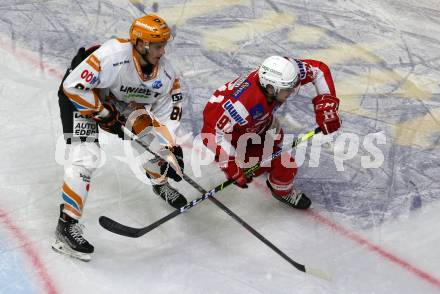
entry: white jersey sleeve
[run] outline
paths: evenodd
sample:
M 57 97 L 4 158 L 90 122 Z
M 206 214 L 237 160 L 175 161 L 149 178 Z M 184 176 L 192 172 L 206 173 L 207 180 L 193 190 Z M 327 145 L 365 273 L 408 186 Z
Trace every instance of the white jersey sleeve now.
M 99 99 L 99 94 L 96 88 L 105 88 L 112 84 L 116 78 L 118 70 L 113 67 L 112 63 L 113 55 L 109 54 L 111 50 L 113 39 L 104 44 L 79 64 L 74 70 L 70 72 L 68 76 L 63 83 L 63 91 L 80 113 L 84 115 L 89 115 L 101 111 L 103 107 Z

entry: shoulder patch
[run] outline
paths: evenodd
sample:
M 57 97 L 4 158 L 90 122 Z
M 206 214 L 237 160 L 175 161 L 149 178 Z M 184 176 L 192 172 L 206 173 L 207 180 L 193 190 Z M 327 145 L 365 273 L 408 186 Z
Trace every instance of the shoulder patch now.
M 264 109 L 263 105 L 259 103 L 250 109 L 250 114 L 254 120 L 256 120 L 262 117 L 264 113 Z
M 152 87 L 153 89 L 157 89 L 161 88 L 163 84 L 160 80 L 157 80 L 152 83 Z
M 92 68 L 98 72 L 102 71 L 101 70 L 100 60 L 93 54 L 91 55 L 90 55 L 86 61 L 86 63 L 92 67 Z
M 251 85 L 250 81 L 246 80 L 240 84 L 231 96 L 237 99 L 241 98 L 240 97 L 246 89 L 250 87 Z

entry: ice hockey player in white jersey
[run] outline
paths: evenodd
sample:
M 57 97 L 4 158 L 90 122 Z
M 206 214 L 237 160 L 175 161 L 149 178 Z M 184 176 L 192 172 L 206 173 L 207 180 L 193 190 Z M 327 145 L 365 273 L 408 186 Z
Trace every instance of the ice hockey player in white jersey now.
M 148 146 L 154 138 L 163 143 L 160 154 L 168 159 L 155 158 L 141 163 L 151 183 L 154 192 L 175 208 L 180 208 L 186 204 L 188 200 L 168 183 L 168 177 L 180 182 L 184 166 L 182 148 L 175 143 L 175 132 L 178 127 L 182 113 L 182 97 L 179 78 L 168 60 L 164 57 L 166 45 L 171 36 L 171 30 L 161 17 L 149 14 L 134 20 L 129 32 L 129 39 L 112 39 L 99 46 L 79 50 L 66 73 L 58 93 L 61 119 L 66 142 L 70 149 L 69 159 L 65 165 L 64 180 L 62 188 L 62 203 L 60 207 L 60 216 L 56 230 L 56 241 L 52 246 L 55 250 L 83 260 L 90 260 L 94 247 L 83 237 L 82 226 L 78 222 L 83 213 L 90 185 L 90 180 L 100 161 L 100 149 L 98 139 L 98 126 L 104 130 L 124 138 L 122 126 L 126 127 Z

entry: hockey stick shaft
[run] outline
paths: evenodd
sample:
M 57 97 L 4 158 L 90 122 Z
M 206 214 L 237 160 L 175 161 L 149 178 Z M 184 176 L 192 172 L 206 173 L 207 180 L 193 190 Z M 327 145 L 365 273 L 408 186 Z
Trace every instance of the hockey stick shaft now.
M 208 191 L 205 190 L 193 180 L 184 173 L 182 178 L 186 181 L 201 193 L 204 195 L 190 202 L 179 209 L 177 209 L 164 217 L 145 227 L 141 228 L 134 228 L 123 225 L 107 217 L 103 216 L 100 217 L 99 221 L 102 226 L 108 230 L 117 234 L 129 237 L 136 238 L 145 234 L 171 219 L 195 206 L 201 202 L 211 197 L 231 184 L 235 183 L 235 180 L 230 179 Z M 318 127 L 317 129 L 308 132 L 294 141 L 292 145 L 281 149 L 273 154 L 269 157 L 246 170 L 245 174 L 248 175 L 253 173 L 260 168 L 261 165 L 274 159 L 279 156 L 284 152 L 293 149 L 301 143 L 308 140 L 321 131 Z M 155 156 L 159 156 L 148 148 L 149 147 L 132 135 L 133 139 Z
M 209 199 L 214 204 L 221 209 L 230 216 L 253 235 L 298 270 L 307 273 L 311 274 L 315 276 L 323 279 L 330 280 L 330 277 L 325 273 L 320 270 L 315 268 L 311 268 L 299 263 L 292 259 L 266 238 L 262 235 L 250 225 L 237 215 L 221 202 L 216 198 L 212 195 Z M 292 145 L 291 148 L 295 148 L 299 144 L 309 139 L 314 135 L 320 132 L 319 127 L 313 131 L 309 132 L 303 136 L 298 138 Z M 184 173 L 184 179 L 192 186 L 204 195 L 208 192 L 186 175 Z M 283 151 L 281 149 L 280 152 L 273 153 L 270 159 L 271 160 L 281 155 Z M 264 161 L 259 164 L 262 165 Z M 254 170 L 255 172 L 258 168 Z
M 299 263 L 294 260 L 287 255 L 276 246 L 257 231 L 251 226 L 233 212 L 216 198 L 211 196 L 210 200 L 221 209 L 225 212 L 246 229 L 253 235 L 261 241 L 276 253 L 293 266 L 298 270 L 315 276 L 327 280 L 331 280 L 328 274 L 316 268 L 312 268 Z
M 208 192 L 185 174 L 183 174 L 185 180 L 192 186 L 203 194 L 203 196 L 191 202 L 179 210 L 177 210 L 152 224 L 144 228 L 138 229 L 125 226 L 105 217 L 100 217 L 100 223 L 107 229 L 116 233 L 131 237 L 140 237 L 160 225 L 196 205 L 207 198 L 230 216 L 247 230 L 271 249 L 298 270 L 307 273 L 309 273 L 318 277 L 329 280 L 328 275 L 318 269 L 310 268 L 295 261 L 287 255 L 247 223 L 217 199 L 213 196 L 218 192 L 236 181 L 229 180 Z M 299 144 L 309 139 L 321 130 L 316 129 L 299 138 L 293 143 L 291 148 L 295 148 Z M 246 175 L 256 171 L 265 161 L 263 161 L 246 171 Z M 270 161 L 282 154 L 283 150 L 282 150 L 271 155 Z

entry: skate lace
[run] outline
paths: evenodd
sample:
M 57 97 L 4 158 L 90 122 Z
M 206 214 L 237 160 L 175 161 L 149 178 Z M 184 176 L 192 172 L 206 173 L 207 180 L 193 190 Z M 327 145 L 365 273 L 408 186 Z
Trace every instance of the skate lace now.
M 297 205 L 301 198 L 303 193 L 294 189 L 284 198 L 289 202 L 295 205 Z
M 166 184 L 162 186 L 160 191 L 160 195 L 164 197 L 166 201 L 173 202 L 181 195 L 167 184 Z
M 72 237 L 81 245 L 87 242 L 83 237 L 82 235 L 83 233 L 84 226 L 83 224 L 75 223 L 69 225 L 68 230 Z

